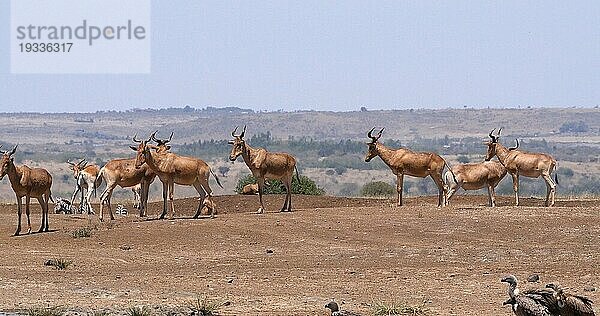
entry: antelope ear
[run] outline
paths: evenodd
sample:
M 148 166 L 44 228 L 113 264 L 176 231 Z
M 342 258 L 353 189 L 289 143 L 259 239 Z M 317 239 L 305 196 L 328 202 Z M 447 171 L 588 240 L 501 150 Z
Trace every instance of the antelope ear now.
M 235 143 L 233 142 L 235 141 L 231 140 L 227 142 L 229 143 L 228 144 L 232 145 Z
M 129 146 L 133 151 L 137 151 L 137 147 L 133 146 Z

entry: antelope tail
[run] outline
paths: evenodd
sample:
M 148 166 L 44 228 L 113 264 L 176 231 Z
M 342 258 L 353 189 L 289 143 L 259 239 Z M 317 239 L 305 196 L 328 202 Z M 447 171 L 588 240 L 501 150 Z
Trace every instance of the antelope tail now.
M 219 179 L 216 174 L 215 174 L 211 168 L 209 168 L 211 174 L 212 174 L 216 181 L 219 186 L 223 189 L 223 188 L 222 184 L 221 184 Z
M 445 165 L 448 169 L 452 175 L 453 179 L 455 183 L 458 183 L 457 179 L 451 167 L 444 158 L 442 158 L 444 162 Z
M 558 163 L 556 163 L 556 166 L 554 170 L 554 178 L 556 185 L 559 185 L 558 176 Z
M 294 165 L 294 167 L 296 171 L 296 177 L 298 181 L 299 185 L 300 183 L 300 177 L 299 172 L 296 165 L 295 167 Z

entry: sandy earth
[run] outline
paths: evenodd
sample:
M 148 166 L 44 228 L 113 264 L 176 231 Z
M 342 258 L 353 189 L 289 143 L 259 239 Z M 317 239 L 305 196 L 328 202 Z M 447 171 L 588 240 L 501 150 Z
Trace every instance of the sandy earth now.
M 437 315 L 511 315 L 510 309 L 501 305 L 507 297 L 505 285 L 498 280 L 509 272 L 522 279 L 522 287 L 537 287 L 556 281 L 597 301 L 599 292 L 584 292 L 584 287 L 598 287 L 600 272 L 600 201 L 558 201 L 555 208 L 543 208 L 541 200 L 523 199 L 524 207 L 513 207 L 511 198 L 501 197 L 497 208 L 484 207 L 488 199 L 483 196 L 459 196 L 449 208 L 438 209 L 435 197 L 407 199 L 406 206 L 398 208 L 389 200 L 293 196 L 296 212 L 277 213 L 284 196 L 268 196 L 268 213 L 261 215 L 253 214 L 259 205 L 256 196 L 220 196 L 216 198 L 220 212 L 215 219 L 189 219 L 195 210 L 197 201 L 193 199 L 177 200 L 177 220 L 155 220 L 162 204 L 151 203 L 148 219 L 140 219 L 136 215 L 120 216 L 111 223 L 100 223 L 95 216 L 50 214 L 50 227 L 53 232 L 11 237 L 16 227 L 16 205 L 0 205 L 0 311 L 47 306 L 58 306 L 97 309 L 107 307 L 124 309 L 133 306 L 185 306 L 198 295 L 229 304 L 220 308 L 221 315 L 325 315 L 323 305 L 333 298 L 343 303 L 342 308 L 369 315 L 371 304 L 379 301 L 423 304 Z M 66 258 L 74 263 L 62 272 L 43 265 L 44 261 L 53 258 Z M 97 227 L 88 238 L 72 238 L 72 231 L 85 226 Z M 33 229 L 39 228 L 39 207 L 35 205 L 32 211 Z M 526 278 L 534 272 L 541 276 L 541 283 L 527 285 Z

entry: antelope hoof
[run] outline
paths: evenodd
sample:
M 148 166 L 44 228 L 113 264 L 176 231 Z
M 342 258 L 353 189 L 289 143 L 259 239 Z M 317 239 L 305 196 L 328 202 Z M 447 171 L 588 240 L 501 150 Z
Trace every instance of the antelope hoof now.
M 259 208 L 256 213 L 257 214 L 262 214 L 264 212 L 263 208 Z
M 44 227 L 40 227 L 40 230 L 39 228 L 38 233 L 40 233 L 44 232 Z
M 12 235 L 15 236 L 19 236 L 20 234 L 20 230 L 18 230 Z
M 28 230 L 27 234 L 31 234 L 31 227 L 29 227 Z M 41 229 L 40 227 L 40 231 L 41 233 Z

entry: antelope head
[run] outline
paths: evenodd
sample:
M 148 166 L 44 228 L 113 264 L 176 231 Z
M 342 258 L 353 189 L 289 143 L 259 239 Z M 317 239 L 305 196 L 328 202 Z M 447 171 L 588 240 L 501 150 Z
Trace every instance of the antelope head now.
M 0 159 L 0 180 L 2 180 L 7 173 L 8 175 L 8 170 L 10 165 L 15 162 L 14 161 L 14 157 L 11 156 L 16 152 L 16 150 L 18 145 L 15 145 L 13 149 L 9 151 L 0 151 L 0 154 L 2 154 L 2 156 Z
M 170 143 L 174 134 L 174 132 L 171 132 L 170 137 L 167 139 L 159 139 L 155 137 L 156 132 L 151 135 L 151 139 L 155 142 L 156 142 L 158 147 L 163 148 L 166 150 L 170 150 L 171 146 L 167 144 Z
M 229 157 L 230 161 L 235 161 L 239 155 L 240 156 L 244 151 L 245 145 L 245 141 L 243 138 L 246 130 L 246 126 L 244 126 L 243 130 L 240 134 L 236 136 L 235 133 L 238 129 L 237 125 L 231 134 L 234 139 L 228 142 L 229 144 L 233 145 Z
M 367 143 L 368 147 L 368 151 L 365 158 L 365 162 L 369 162 L 372 158 L 376 157 L 379 153 L 376 146 L 379 139 L 382 135 L 382 131 L 383 132 L 385 128 L 381 129 L 376 136 L 372 136 L 372 132 L 374 131 L 375 127 L 374 127 L 368 132 L 367 136 L 372 139 L 371 140 L 371 141 Z
M 156 133 L 156 131 L 150 135 L 150 137 L 146 140 L 137 140 L 137 134 L 134 135 L 132 139 L 134 142 L 138 143 L 138 146 L 130 146 L 130 148 L 136 152 L 135 168 L 139 169 L 146 161 L 146 155 L 150 155 L 150 149 L 156 149 L 159 148 L 149 143 L 152 139 Z
M 500 128 L 495 136 L 493 134 L 495 130 L 494 128 L 489 134 L 491 140 L 485 143 L 488 147 L 487 153 L 485 159 L 487 161 L 491 160 L 496 154 L 496 147 L 499 143 L 498 140 L 499 142 L 500 135 L 502 128 Z
M 73 175 L 76 180 L 78 178 L 81 171 L 86 167 L 87 163 L 86 159 L 83 159 L 77 163 L 75 163 L 68 161 L 66 162 L 70 165 L 70 169 L 73 171 Z

